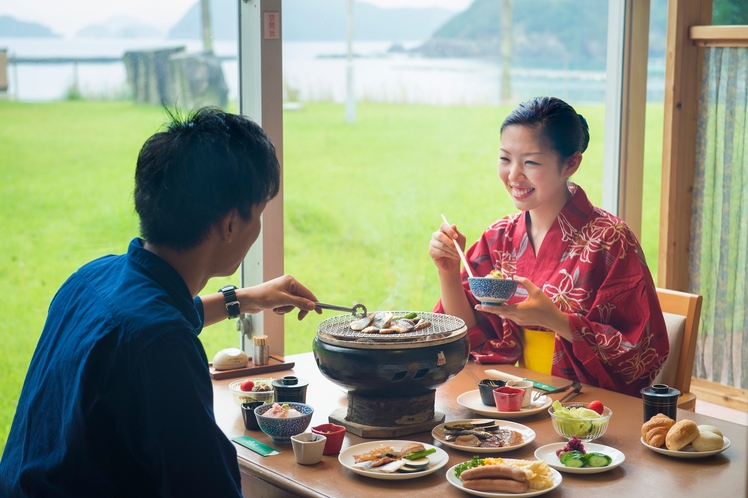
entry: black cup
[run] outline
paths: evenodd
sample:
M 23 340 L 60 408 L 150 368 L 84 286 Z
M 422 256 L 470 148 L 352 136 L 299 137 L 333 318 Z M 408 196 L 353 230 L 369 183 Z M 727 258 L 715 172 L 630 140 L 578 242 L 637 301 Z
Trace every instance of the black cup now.
M 677 407 L 680 391 L 663 384 L 655 384 L 651 386 L 641 389 L 643 404 L 644 423 L 659 413 L 663 414 L 677 421 Z
M 493 395 L 493 390 L 499 387 L 502 387 L 506 385 L 506 381 L 501 380 L 489 379 L 483 379 L 478 383 L 480 397 L 483 404 L 490 406 L 495 406 L 495 399 Z
M 272 384 L 275 391 L 275 397 L 277 402 L 293 402 L 306 403 L 306 393 L 309 382 L 298 378 L 295 376 L 286 376 L 282 379 L 273 381 Z
M 254 409 L 265 404 L 265 403 L 261 401 L 259 402 L 251 402 L 242 404 L 242 415 L 245 428 L 249 430 L 260 430 L 256 417 Z

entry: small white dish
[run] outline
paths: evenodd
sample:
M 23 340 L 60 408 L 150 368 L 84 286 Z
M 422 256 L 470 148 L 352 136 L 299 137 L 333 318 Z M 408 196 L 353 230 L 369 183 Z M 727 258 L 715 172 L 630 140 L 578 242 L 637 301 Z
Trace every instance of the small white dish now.
M 498 420 L 497 423 L 503 429 L 513 430 L 521 434 L 523 439 L 522 443 L 517 445 L 502 447 L 490 447 L 488 448 L 460 445 L 445 439 L 444 428 L 445 424 L 441 424 L 435 427 L 432 431 L 432 436 L 440 443 L 448 447 L 458 450 L 477 454 L 498 453 L 510 451 L 526 446 L 535 440 L 536 435 L 535 431 L 528 427 L 520 424 L 507 421 Z M 471 422 L 470 418 L 465 420 L 455 420 L 448 423 Z M 479 426 L 476 430 L 481 430 Z
M 620 451 L 611 447 L 595 443 L 583 442 L 585 451 L 589 452 L 598 452 L 609 456 L 612 460 L 608 466 L 602 467 L 581 467 L 583 468 L 568 467 L 561 463 L 558 456 L 556 456 L 556 451 L 565 447 L 568 443 L 554 443 L 543 446 L 537 449 L 534 454 L 537 459 L 545 461 L 550 467 L 563 472 L 578 474 L 592 474 L 605 472 L 613 469 L 621 465 L 625 460 L 625 455 Z
M 511 497 L 516 498 L 529 498 L 544 494 L 551 491 L 559 486 L 563 480 L 561 474 L 553 468 L 550 469 L 553 476 L 553 485 L 546 489 L 529 491 L 525 493 L 512 493 L 490 492 L 479 491 L 465 488 L 462 485 L 462 481 L 455 474 L 455 469 L 458 465 L 455 465 L 448 470 L 446 474 L 447 481 L 452 485 L 465 492 L 473 495 L 492 498 L 507 498 Z
M 354 467 L 355 462 L 354 455 L 364 454 L 381 446 L 391 446 L 393 450 L 398 451 L 405 445 L 411 443 L 415 443 L 415 441 L 400 440 L 383 440 L 364 443 L 348 447 L 339 454 L 338 459 L 342 465 L 357 474 L 375 479 L 388 480 L 403 480 L 412 479 L 428 475 L 436 471 L 446 465 L 449 459 L 448 454 L 440 448 L 426 443 L 421 443 L 426 449 L 435 448 L 436 452 L 427 456 L 431 463 L 423 471 L 413 472 L 395 472 L 391 473 L 372 471 Z
M 731 441 L 726 437 L 724 437 L 724 444 L 722 448 L 717 450 L 701 452 L 695 451 L 689 443 L 684 449 L 676 451 L 665 448 L 655 447 L 647 444 L 643 438 L 640 438 L 642 444 L 653 451 L 672 457 L 686 459 L 694 459 L 712 456 L 723 452 L 731 446 Z
M 532 402 L 530 406 L 526 408 L 522 408 L 518 411 L 500 411 L 494 406 L 485 405 L 481 400 L 480 393 L 478 389 L 466 392 L 460 395 L 457 399 L 458 404 L 475 412 L 480 415 L 493 418 L 510 419 L 522 418 L 546 411 L 547 414 L 547 408 L 551 406 L 552 400 L 549 396 L 544 395 Z

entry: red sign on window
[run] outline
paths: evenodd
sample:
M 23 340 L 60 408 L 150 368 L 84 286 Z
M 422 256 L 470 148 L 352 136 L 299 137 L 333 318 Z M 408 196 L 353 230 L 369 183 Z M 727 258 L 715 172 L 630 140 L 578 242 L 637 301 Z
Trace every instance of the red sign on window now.
M 264 39 L 276 39 L 280 38 L 280 21 L 278 12 L 264 12 L 264 18 L 263 16 L 264 26 Z

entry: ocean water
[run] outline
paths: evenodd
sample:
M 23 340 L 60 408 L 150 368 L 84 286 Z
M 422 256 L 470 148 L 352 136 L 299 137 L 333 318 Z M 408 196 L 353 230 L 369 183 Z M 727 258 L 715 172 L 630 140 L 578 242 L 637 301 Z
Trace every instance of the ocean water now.
M 354 46 L 355 57 L 353 63 L 355 92 L 358 101 L 439 105 L 498 105 L 500 101 L 500 68 L 496 62 L 472 59 L 432 59 L 386 52 L 390 45 L 386 42 L 356 42 Z M 12 63 L 8 65 L 9 97 L 22 101 L 50 101 L 64 98 L 68 90 L 75 85 L 84 97 L 116 99 L 129 95 L 124 64 L 118 61 L 107 63 Z M 283 42 L 284 83 L 290 99 L 301 101 L 325 101 L 341 103 L 345 101 L 347 63 L 344 42 Z M 121 57 L 127 50 L 184 46 L 188 52 L 199 52 L 202 44 L 197 40 L 133 39 L 125 40 L 72 38 L 64 39 L 0 38 L 0 49 L 7 49 L 9 58 L 94 57 Z M 606 72 L 513 67 L 511 71 L 512 101 L 517 102 L 536 95 L 552 94 L 574 103 L 604 102 Z M 234 59 L 221 62 L 231 101 L 238 100 L 238 63 Z M 648 100 L 661 101 L 665 82 L 660 68 L 649 72 Z M 236 43 L 219 41 L 214 44 L 214 51 L 218 56 L 235 57 L 237 52 Z M 404 43 L 407 48 L 417 43 Z

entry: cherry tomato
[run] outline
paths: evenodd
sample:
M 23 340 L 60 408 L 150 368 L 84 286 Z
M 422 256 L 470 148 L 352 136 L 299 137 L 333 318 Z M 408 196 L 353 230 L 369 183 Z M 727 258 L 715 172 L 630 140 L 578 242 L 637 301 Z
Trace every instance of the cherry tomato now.
M 254 386 L 254 382 L 251 380 L 244 380 L 240 385 L 240 389 L 243 391 L 247 392 L 251 391 Z
M 604 406 L 602 402 L 598 400 L 594 400 L 588 404 L 588 408 L 602 415 L 602 414 L 604 410 Z

